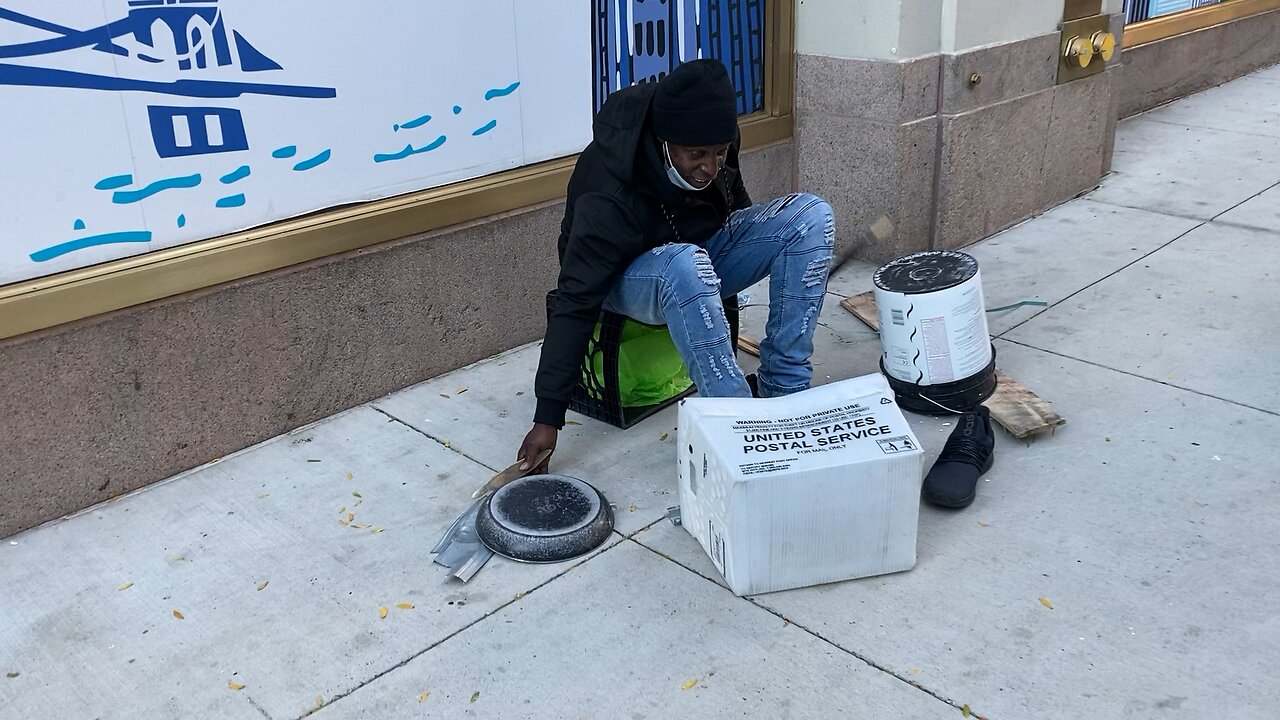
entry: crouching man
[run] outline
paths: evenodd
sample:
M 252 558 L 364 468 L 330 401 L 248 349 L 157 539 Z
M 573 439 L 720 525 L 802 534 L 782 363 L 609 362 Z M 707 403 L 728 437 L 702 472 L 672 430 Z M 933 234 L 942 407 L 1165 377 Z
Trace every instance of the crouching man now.
M 593 121 L 593 140 L 579 158 L 570 182 L 558 246 L 561 269 L 535 383 L 537 403 L 533 426 L 516 455 L 526 466 L 545 451 L 553 452 L 588 343 L 602 308 L 648 324 L 666 325 L 702 397 L 774 397 L 808 389 L 812 375 L 813 337 L 825 294 L 834 238 L 834 220 L 829 203 L 811 194 L 793 194 L 753 206 L 738 171 L 739 140 L 734 89 L 722 64 L 712 59 L 686 62 L 657 83 L 644 84 L 613 93 Z M 757 376 L 746 377 L 736 362 L 722 301 L 766 277 L 770 278 L 769 313 Z M 535 471 L 547 472 L 545 461 Z

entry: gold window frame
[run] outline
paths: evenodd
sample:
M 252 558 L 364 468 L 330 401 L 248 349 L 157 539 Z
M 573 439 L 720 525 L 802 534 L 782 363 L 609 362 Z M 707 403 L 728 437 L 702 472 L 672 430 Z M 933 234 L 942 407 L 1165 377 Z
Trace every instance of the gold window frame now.
M 231 234 L 0 287 L 0 339 L 7 338 L 260 274 L 332 255 L 348 252 L 564 197 L 576 155 L 386 199 L 324 210 Z M 793 132 L 794 62 L 794 0 L 770 0 L 765 8 L 764 109 L 740 120 L 744 150 L 790 138 Z
M 1132 48 L 1280 8 L 1280 0 L 1228 0 L 1218 4 L 1192 9 L 1132 24 L 1125 26 L 1123 44 L 1125 48 Z

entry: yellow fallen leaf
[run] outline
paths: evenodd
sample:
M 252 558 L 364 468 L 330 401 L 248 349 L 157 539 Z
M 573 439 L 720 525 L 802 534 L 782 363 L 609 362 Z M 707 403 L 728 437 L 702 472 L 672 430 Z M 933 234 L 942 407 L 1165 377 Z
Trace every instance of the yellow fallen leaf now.
M 349 471 L 345 473 L 345 476 L 347 480 L 352 480 L 354 477 L 353 473 Z
M 344 513 L 347 509 L 345 505 L 341 507 L 340 508 L 338 512 L 340 514 Z
M 963 717 L 967 718 L 971 716 L 971 711 L 970 707 L 966 704 L 964 704 L 961 709 Z
M 917 667 L 912 667 L 907 671 L 908 676 L 912 676 L 916 675 L 919 672 Z
M 260 591 L 266 588 L 269 583 L 270 582 L 265 580 L 261 582 L 256 586 L 256 590 Z
M 372 534 L 373 533 L 381 533 L 385 530 L 384 529 L 380 527 L 375 527 L 371 529 Z
M 345 526 L 349 525 L 349 521 L 345 519 L 341 519 L 343 520 L 339 520 L 339 524 Z
M 982 520 L 977 520 L 978 524 L 982 527 L 986 527 L 990 525 L 990 523 L 986 521 Z
M 357 498 L 361 498 L 362 496 L 358 491 L 352 490 L 352 495 Z
M 388 608 L 384 606 L 379 609 L 379 617 L 383 619 L 387 618 L 388 612 Z
M 581 426 L 582 424 L 581 422 L 573 420 L 566 420 L 565 423 L 567 425 L 574 425 Z
M 270 494 L 269 492 L 264 492 L 257 495 L 258 499 L 263 499 L 267 498 Z
M 355 517 L 354 513 L 348 513 L 347 517 L 347 521 L 350 522 L 354 521 L 354 517 Z
M 414 609 L 415 606 L 411 603 L 404 602 L 397 604 L 398 608 L 406 610 Z
M 418 695 L 418 702 L 421 703 L 425 701 L 430 695 L 430 691 L 424 691 Z
M 173 610 L 172 613 L 173 617 L 180 620 L 185 619 L 185 616 L 181 612 L 177 610 Z
M 468 389 L 470 388 L 464 387 L 455 391 L 455 395 L 459 395 L 468 391 Z
M 480 691 L 477 691 L 472 694 L 470 698 L 470 702 L 473 703 L 477 701 L 480 695 Z
M 322 694 L 317 694 L 315 703 L 317 708 L 324 706 L 324 699 Z
M 669 433 L 664 433 L 660 436 L 659 440 L 660 442 L 665 441 L 669 438 Z
M 1039 602 L 1045 607 L 1052 610 L 1054 607 L 1046 597 L 1039 598 Z
M 118 591 L 126 590 L 133 586 L 133 582 L 125 582 L 118 587 Z
M 443 441 L 442 443 L 444 447 L 448 448 L 446 449 L 451 449 L 451 443 L 448 441 Z
M 694 677 L 682 684 L 682 689 L 686 691 L 694 687 L 698 683 L 698 678 Z
M 366 529 L 370 527 L 370 525 L 368 524 L 358 524 L 350 526 L 356 529 Z
M 634 504 L 630 504 L 628 508 L 629 512 L 635 512 L 637 508 L 638 507 Z
M 237 682 L 231 681 L 233 682 L 228 682 L 228 688 L 232 690 L 239 691 L 245 688 L 245 685 Z
M 514 599 L 518 600 L 521 599 L 527 595 L 527 593 L 525 592 L 519 592 L 515 594 Z
M 448 399 L 450 396 L 446 394 L 442 393 L 439 393 L 440 397 Z

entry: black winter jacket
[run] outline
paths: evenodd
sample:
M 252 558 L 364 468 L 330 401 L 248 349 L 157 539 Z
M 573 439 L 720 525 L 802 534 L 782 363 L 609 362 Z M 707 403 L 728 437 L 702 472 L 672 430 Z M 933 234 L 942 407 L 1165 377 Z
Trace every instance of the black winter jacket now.
M 707 189 L 692 192 L 679 189 L 668 181 L 659 142 L 650 130 L 650 105 L 657 85 L 650 83 L 614 92 L 593 121 L 593 140 L 579 158 L 568 187 L 566 210 L 558 242 L 561 269 L 535 382 L 537 405 L 534 421 L 562 428 L 569 399 L 580 376 L 581 363 L 603 303 L 618 276 L 636 258 L 648 250 L 672 242 L 702 244 L 723 226 L 731 212 L 752 205 L 738 172 L 738 139 L 731 144 L 725 166 Z

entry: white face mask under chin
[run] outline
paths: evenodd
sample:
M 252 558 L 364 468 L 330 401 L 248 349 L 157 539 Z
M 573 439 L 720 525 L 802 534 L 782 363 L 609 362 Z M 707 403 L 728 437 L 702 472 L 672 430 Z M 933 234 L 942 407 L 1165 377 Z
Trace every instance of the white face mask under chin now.
M 675 168 L 669 152 L 668 144 L 664 141 L 663 148 L 666 161 L 666 169 L 667 175 L 671 183 L 678 187 L 687 191 L 699 191 L 704 189 L 710 185 L 710 181 L 702 187 L 696 187 L 684 179 Z

